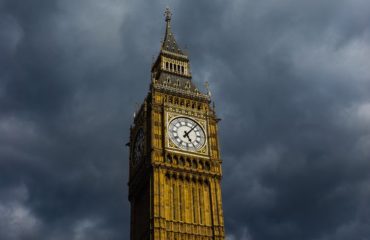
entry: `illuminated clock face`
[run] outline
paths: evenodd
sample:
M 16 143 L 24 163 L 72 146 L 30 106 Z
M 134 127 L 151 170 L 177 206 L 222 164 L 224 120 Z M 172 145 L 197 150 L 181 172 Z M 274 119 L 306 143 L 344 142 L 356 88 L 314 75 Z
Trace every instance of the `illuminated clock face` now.
M 136 164 L 142 157 L 144 153 L 144 134 L 143 129 L 139 129 L 136 135 L 134 143 L 133 152 L 133 164 Z
M 203 129 L 200 124 L 193 120 L 189 118 L 183 117 L 178 117 L 174 119 L 169 123 L 168 132 L 169 136 L 172 142 L 178 147 L 184 150 L 196 151 L 203 147 L 205 143 L 205 133 Z

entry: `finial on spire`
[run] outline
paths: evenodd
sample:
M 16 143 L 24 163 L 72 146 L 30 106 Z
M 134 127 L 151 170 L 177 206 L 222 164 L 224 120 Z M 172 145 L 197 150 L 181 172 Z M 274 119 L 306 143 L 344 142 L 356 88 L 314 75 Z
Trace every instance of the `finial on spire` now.
M 167 22 L 171 20 L 171 18 L 172 14 L 169 8 L 170 7 L 166 7 L 165 13 L 164 14 L 166 23 Z
M 205 87 L 207 91 L 207 95 L 210 97 L 211 97 L 211 92 L 209 86 L 209 82 L 207 81 L 205 81 L 204 85 L 205 83 Z

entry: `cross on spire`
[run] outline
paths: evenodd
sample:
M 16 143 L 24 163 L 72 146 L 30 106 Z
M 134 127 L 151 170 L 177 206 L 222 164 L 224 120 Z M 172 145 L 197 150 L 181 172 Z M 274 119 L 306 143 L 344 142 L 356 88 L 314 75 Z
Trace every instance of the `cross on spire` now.
M 166 7 L 166 9 L 164 13 L 166 23 L 167 21 L 168 23 L 171 19 L 172 14 L 169 8 L 170 7 Z

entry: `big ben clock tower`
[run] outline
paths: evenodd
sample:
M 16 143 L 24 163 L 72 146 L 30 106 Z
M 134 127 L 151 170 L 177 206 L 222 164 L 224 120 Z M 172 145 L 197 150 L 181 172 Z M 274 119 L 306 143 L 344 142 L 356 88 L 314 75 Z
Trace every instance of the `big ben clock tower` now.
M 152 67 L 150 90 L 143 103 L 137 112 L 130 130 L 129 199 L 131 206 L 131 240 L 219 240 L 224 239 L 224 226 L 220 183 L 222 174 L 217 129 L 218 120 L 211 104 L 210 95 L 200 92 L 192 81 L 188 56 L 178 46 L 171 30 L 171 13 L 167 8 L 165 13 L 166 29 L 165 36 L 158 56 Z

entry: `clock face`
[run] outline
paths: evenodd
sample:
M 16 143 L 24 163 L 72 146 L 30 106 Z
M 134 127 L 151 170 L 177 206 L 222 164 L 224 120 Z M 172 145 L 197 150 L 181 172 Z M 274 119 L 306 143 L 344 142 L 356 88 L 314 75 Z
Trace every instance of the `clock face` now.
M 178 117 L 174 119 L 169 123 L 168 132 L 169 136 L 172 142 L 178 147 L 184 150 L 196 151 L 203 147 L 205 143 L 205 133 L 203 129 L 200 124 L 193 120 L 189 118 L 183 117 Z
M 136 164 L 142 157 L 144 153 L 144 133 L 142 128 L 140 129 L 139 129 L 136 135 L 133 150 L 133 164 Z

